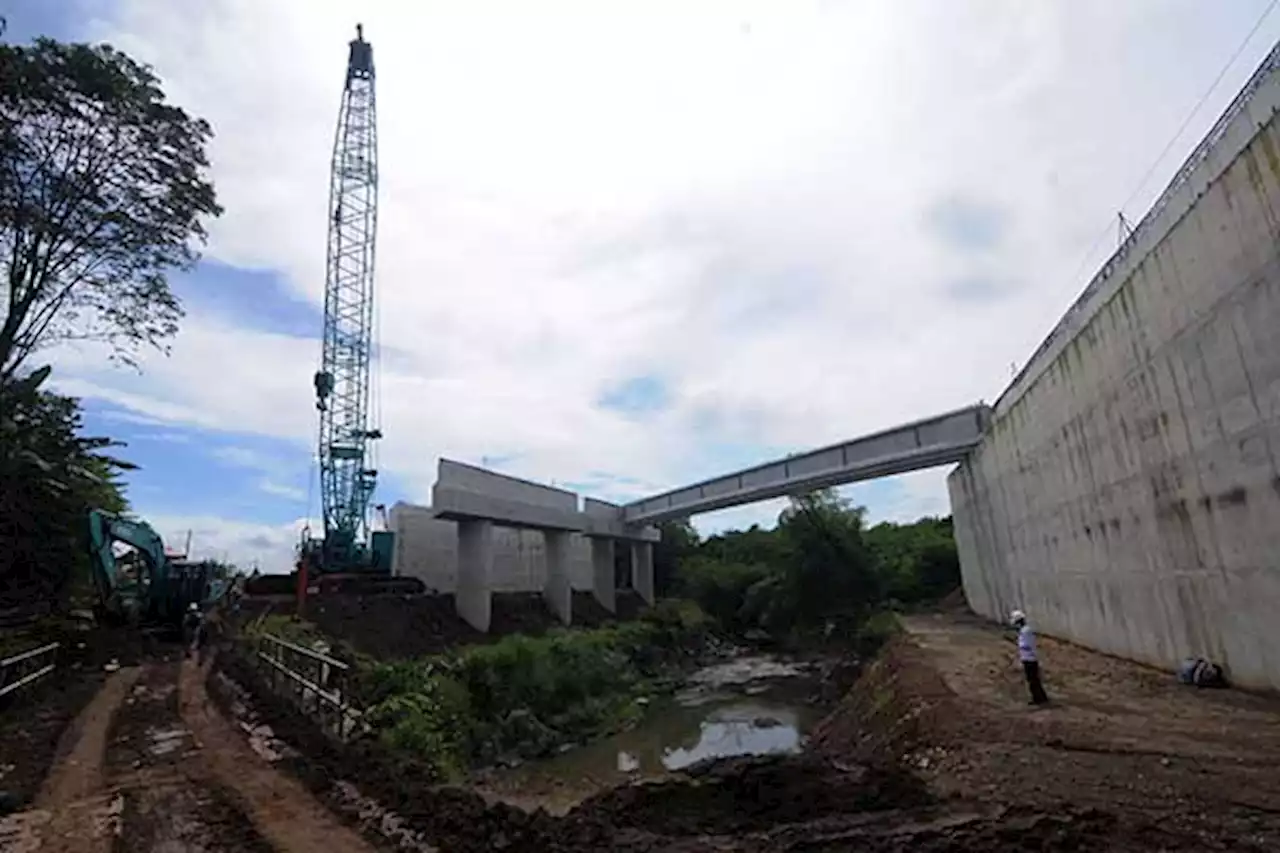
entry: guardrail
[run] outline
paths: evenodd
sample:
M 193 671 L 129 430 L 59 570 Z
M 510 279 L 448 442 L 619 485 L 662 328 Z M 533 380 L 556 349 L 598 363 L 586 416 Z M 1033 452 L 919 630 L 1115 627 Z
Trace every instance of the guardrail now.
M 25 687 L 29 687 L 55 670 L 57 662 L 57 652 L 61 644 L 56 641 L 0 660 L 0 698 L 14 694 Z
M 348 696 L 349 665 L 316 650 L 307 648 L 273 635 L 260 635 L 254 659 L 274 692 L 289 699 L 304 713 L 316 719 L 323 728 L 344 739 L 363 728 L 360 711 L 350 703 Z

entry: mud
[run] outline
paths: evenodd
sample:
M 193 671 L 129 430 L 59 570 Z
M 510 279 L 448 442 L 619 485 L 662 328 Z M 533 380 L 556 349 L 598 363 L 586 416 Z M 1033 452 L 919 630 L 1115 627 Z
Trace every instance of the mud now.
M 1255 697 L 1187 692 L 1156 674 L 1043 640 L 1051 688 L 1057 679 L 1059 706 L 1047 711 L 1028 710 L 1009 658 L 1012 647 L 998 632 L 950 614 L 932 622 L 909 618 L 906 631 L 869 667 L 829 668 L 828 677 L 844 681 L 851 671 L 864 673 L 836 711 L 817 727 L 805 755 L 734 759 L 697 765 L 656 782 L 625 785 L 594 796 L 561 817 L 494 804 L 467 790 L 429 785 L 413 766 L 368 740 L 339 748 L 284 705 L 259 691 L 253 669 L 229 658 L 228 675 L 247 686 L 254 705 L 300 754 L 281 762 L 325 803 L 351 820 L 390 821 L 421 844 L 448 850 L 585 850 L 989 851 L 995 849 L 1152 851 L 1156 850 L 1278 850 L 1275 814 L 1264 809 L 1277 778 L 1271 746 L 1280 710 Z M 1264 746 L 1259 756 L 1238 752 L 1252 742 Z M 1065 763 L 1043 757 L 1054 751 L 1070 757 Z M 1261 801 L 1241 806 L 1242 791 Z M 1228 716 L 1241 730 L 1225 735 Z
M 684 770 L 673 779 L 621 787 L 589 799 L 570 814 L 570 819 L 588 818 L 615 826 L 640 828 L 666 835 L 735 834 L 766 829 L 776 825 L 808 822 L 833 815 L 922 806 L 933 800 L 917 778 L 889 765 L 848 765 L 812 756 L 742 758 L 703 763 Z
M 616 609 L 616 618 L 621 621 L 630 621 L 638 618 L 647 606 L 643 598 L 636 591 L 629 589 L 617 589 L 615 603 Z
M 574 627 L 595 628 L 617 621 L 618 617 L 602 606 L 591 591 L 576 590 L 572 594 L 572 618 Z
M 25 807 L 33 801 L 56 756 L 60 739 L 71 723 L 98 691 L 103 681 L 104 673 L 97 671 L 64 670 L 54 676 L 50 681 L 20 695 L 0 710 L 0 814 Z
M 1123 817 L 1128 824 L 1151 824 L 1182 838 L 1226 845 L 1220 849 L 1280 849 L 1280 770 L 1280 701 L 1231 691 L 1200 691 L 1179 685 L 1172 675 L 1041 637 L 1041 658 L 1053 704 L 1043 709 L 1030 709 L 1012 645 L 998 630 L 970 617 L 948 614 L 905 618 L 906 633 L 892 642 L 836 713 L 822 723 L 811 738 L 816 751 L 833 756 L 895 755 L 943 798 L 1001 804 L 1056 814 L 1065 804 Z
M 1043 638 L 1041 648 L 1054 705 L 1044 711 L 1027 709 L 1009 643 L 996 630 L 956 615 L 908 617 L 905 635 L 895 638 L 813 735 L 808 754 L 702 762 L 655 782 L 626 785 L 595 795 L 561 817 L 488 802 L 471 790 L 429 784 L 419 768 L 370 739 L 339 745 L 265 690 L 252 667 L 237 657 L 222 656 L 225 677 L 213 676 L 206 696 L 204 673 L 189 664 L 150 664 L 99 701 L 119 704 L 115 725 L 103 727 L 101 713 L 87 714 L 102 733 L 97 746 L 80 732 L 47 787 L 62 790 L 46 808 L 0 822 L 0 846 L 17 850 L 64 849 L 30 845 L 31 838 L 53 839 L 52 825 L 88 827 L 91 843 L 65 849 L 114 850 L 308 850 L 589 851 L 951 851 L 1260 851 L 1280 849 L 1280 772 L 1280 704 L 1265 698 L 1182 688 L 1171 677 Z M 244 730 L 264 731 L 264 723 L 292 747 L 253 751 Z
M 496 637 L 517 633 L 529 635 L 539 635 L 561 624 L 548 608 L 545 601 L 540 593 L 506 592 L 492 594 L 492 609 L 490 633 Z
M 404 659 L 436 654 L 458 645 L 485 641 L 485 636 L 472 628 L 457 615 L 452 594 L 400 596 L 391 595 L 314 597 L 308 601 L 306 617 L 327 635 L 347 641 L 358 651 L 380 659 Z

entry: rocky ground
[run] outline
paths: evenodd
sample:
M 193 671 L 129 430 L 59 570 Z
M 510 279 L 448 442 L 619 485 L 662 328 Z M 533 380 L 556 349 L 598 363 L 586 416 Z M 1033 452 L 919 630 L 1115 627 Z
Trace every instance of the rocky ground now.
M 448 850 L 824 851 L 1159 850 L 1280 850 L 1280 702 L 1230 691 L 1201 691 L 1180 686 L 1171 676 L 1043 638 L 1046 683 L 1056 702 L 1046 709 L 1027 708 L 1012 646 L 997 629 L 954 613 L 913 617 L 814 735 L 805 756 L 730 760 L 696 767 L 655 782 L 602 791 L 562 817 L 487 802 L 472 791 L 427 785 L 416 768 L 368 741 L 339 746 L 261 688 L 251 666 L 225 655 L 223 671 L 209 674 L 188 663 L 154 660 L 113 673 L 62 738 L 58 760 L 29 810 L 0 823 L 0 848 L 8 850 Z

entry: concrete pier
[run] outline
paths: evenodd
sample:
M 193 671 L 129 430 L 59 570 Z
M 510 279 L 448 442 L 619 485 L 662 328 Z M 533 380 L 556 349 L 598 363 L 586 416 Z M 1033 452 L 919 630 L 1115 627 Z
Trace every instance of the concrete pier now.
M 569 569 L 569 533 L 561 531 L 545 531 L 546 557 L 546 577 L 543 588 L 543 597 L 552 613 L 566 626 L 572 623 L 572 592 Z
M 492 618 L 491 592 L 540 592 L 547 609 L 564 625 L 572 624 L 573 590 L 590 590 L 606 610 L 616 613 L 616 587 L 613 564 L 616 542 L 642 544 L 637 558 L 643 578 L 635 585 L 648 602 L 653 603 L 652 543 L 660 537 L 655 527 L 626 523 L 621 506 L 588 498 L 580 511 L 576 494 L 441 458 L 431 506 L 396 504 L 389 518 L 396 533 L 395 573 L 421 578 L 432 592 L 454 592 L 458 614 L 479 631 L 488 632 Z
M 590 538 L 592 573 L 592 591 L 597 601 L 610 613 L 616 613 L 616 583 L 614 566 L 615 562 L 615 544 L 613 540 L 602 538 Z
M 469 520 L 459 522 L 457 526 L 458 542 L 458 572 L 455 599 L 458 614 L 476 630 L 483 632 L 489 631 L 492 610 L 491 579 L 493 560 L 493 522 L 486 520 Z
M 632 586 L 646 603 L 652 606 L 655 600 L 653 554 L 653 547 L 651 542 L 631 542 Z

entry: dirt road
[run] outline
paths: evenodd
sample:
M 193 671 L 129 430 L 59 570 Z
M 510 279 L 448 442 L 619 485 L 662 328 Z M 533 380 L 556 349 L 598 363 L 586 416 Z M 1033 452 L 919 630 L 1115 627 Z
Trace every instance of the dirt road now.
M 960 853 L 1015 848 L 1048 851 L 1272 851 L 1280 844 L 1280 701 L 1229 691 L 1201 691 L 1179 685 L 1172 676 L 1042 637 L 1041 650 L 1051 707 L 1028 709 L 1014 647 L 999 630 L 965 614 L 914 615 L 815 733 L 807 755 L 737 760 L 687 769 L 660 783 L 605 790 L 562 817 L 486 803 L 474 790 L 432 786 L 418 769 L 371 740 L 338 747 L 261 684 L 243 659 L 211 680 L 222 707 L 253 705 L 294 748 L 290 758 L 269 764 L 243 735 L 240 710 L 223 717 L 206 693 L 206 674 L 190 662 L 152 662 L 111 675 L 62 740 L 58 761 L 31 809 L 0 822 L 0 849 L 22 853 L 60 851 L 331 851 L 357 853 L 378 849 L 488 851 L 499 849 L 554 851 L 869 851 L 883 853 Z M 367 841 L 338 816 L 370 833 Z
M 252 751 L 241 732 L 234 729 L 211 708 L 204 686 L 204 673 L 191 661 L 156 662 L 115 672 L 66 733 L 59 747 L 59 758 L 32 809 L 0 821 L 0 849 L 18 852 L 108 853 L 114 849 L 137 851 L 197 850 L 218 853 L 325 850 L 340 853 L 365 853 L 374 849 L 322 807 L 293 779 L 283 776 Z
M 1172 675 L 1042 636 L 1039 644 L 1050 707 L 1031 708 L 1014 646 L 999 629 L 970 615 L 950 613 L 905 618 L 906 636 L 894 642 L 861 685 L 854 702 L 825 722 L 814 738 L 838 754 L 859 743 L 883 750 L 897 750 L 939 796 L 1049 810 L 1068 805 L 1138 818 L 1194 836 L 1198 832 L 1220 833 L 1272 850 L 1280 845 L 1280 701 L 1230 690 L 1200 690 L 1180 685 Z

